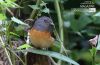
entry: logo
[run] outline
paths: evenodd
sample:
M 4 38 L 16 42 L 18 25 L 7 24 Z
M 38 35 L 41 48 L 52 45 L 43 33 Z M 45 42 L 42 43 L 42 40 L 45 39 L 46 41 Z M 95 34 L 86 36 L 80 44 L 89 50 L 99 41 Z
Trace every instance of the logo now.
M 91 1 L 83 1 L 85 2 L 81 2 L 79 7 L 81 8 L 73 8 L 72 11 L 76 11 L 85 12 L 96 12 L 95 3 Z
M 95 6 L 93 2 L 91 1 L 85 1 L 81 3 L 80 4 L 80 8 L 94 8 Z

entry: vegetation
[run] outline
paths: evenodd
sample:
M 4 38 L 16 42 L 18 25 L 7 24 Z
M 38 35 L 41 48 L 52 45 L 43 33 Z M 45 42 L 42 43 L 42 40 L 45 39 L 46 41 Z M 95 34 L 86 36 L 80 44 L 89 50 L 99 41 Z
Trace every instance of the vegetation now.
M 48 56 L 53 64 L 54 65 L 95 65 L 99 65 L 100 63 L 100 58 L 99 54 L 100 46 L 100 38 L 99 34 L 100 28 L 100 9 L 99 11 L 100 5 L 100 1 L 98 0 L 92 0 L 89 2 L 93 2 L 94 7 L 96 8 L 96 12 L 90 12 L 82 9 L 78 9 L 80 8 L 80 3 L 85 2 L 84 0 L 80 1 L 81 0 L 74 1 L 76 0 L 0 0 L 0 65 L 28 65 L 27 62 L 28 61 L 27 57 L 27 53 L 30 52 L 34 54 L 38 54 Z M 30 44 L 29 37 L 28 33 L 25 28 L 29 26 L 29 25 L 24 21 L 28 19 L 32 19 L 34 20 L 39 18 L 41 16 L 47 16 L 51 18 L 53 20 L 54 26 L 55 43 L 53 47 L 49 50 L 35 49 Z M 97 38 L 93 38 L 96 36 L 97 36 Z M 6 58 L 6 60 L 3 59 Z

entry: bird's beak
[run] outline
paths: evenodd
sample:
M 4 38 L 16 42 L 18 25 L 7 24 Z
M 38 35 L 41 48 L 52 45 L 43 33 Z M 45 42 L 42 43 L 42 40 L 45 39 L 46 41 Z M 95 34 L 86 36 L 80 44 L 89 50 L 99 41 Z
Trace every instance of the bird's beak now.
M 53 26 L 54 26 L 54 23 L 53 22 L 49 23 Z

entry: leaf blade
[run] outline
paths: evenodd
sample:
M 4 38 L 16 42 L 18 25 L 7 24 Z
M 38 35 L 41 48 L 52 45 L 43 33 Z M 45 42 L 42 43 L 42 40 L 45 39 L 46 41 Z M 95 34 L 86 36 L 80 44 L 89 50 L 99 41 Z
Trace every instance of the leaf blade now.
M 79 64 L 70 58 L 63 55 L 59 53 L 51 51 L 47 51 L 34 49 L 30 48 L 32 49 L 27 49 L 23 51 L 30 52 L 43 55 L 50 56 L 56 58 L 60 60 L 62 60 L 66 62 L 68 62 L 75 65 L 79 65 Z
M 11 20 L 19 24 L 28 26 L 29 25 L 25 23 L 18 19 L 14 17 L 10 18 L 13 19 Z
M 27 48 L 31 48 L 32 47 L 28 44 L 24 44 L 16 48 L 20 50 L 21 49 Z

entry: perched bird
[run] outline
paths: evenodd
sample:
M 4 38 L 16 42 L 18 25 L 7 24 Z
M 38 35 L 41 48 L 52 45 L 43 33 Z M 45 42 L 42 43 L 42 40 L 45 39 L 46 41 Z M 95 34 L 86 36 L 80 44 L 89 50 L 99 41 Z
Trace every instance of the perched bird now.
M 54 41 L 54 39 L 52 35 L 54 26 L 52 19 L 48 17 L 44 16 L 41 17 L 34 21 L 31 20 L 33 19 L 29 19 L 25 21 L 28 22 L 29 26 L 30 24 L 30 27 L 28 31 L 30 39 L 30 41 L 31 41 L 33 46 L 36 48 L 42 48 L 40 49 L 44 48 L 48 48 L 53 45 Z M 52 64 L 50 60 L 47 56 L 44 55 L 34 54 L 30 52 L 27 54 L 27 65 L 51 65 Z
M 54 41 L 54 39 L 51 34 L 52 34 L 53 30 L 53 24 L 54 26 L 52 19 L 48 18 L 50 17 L 42 16 L 44 17 L 41 17 L 36 20 L 31 28 L 31 29 L 28 30 L 30 39 L 32 43 L 32 45 L 38 48 L 47 48 L 53 45 Z

